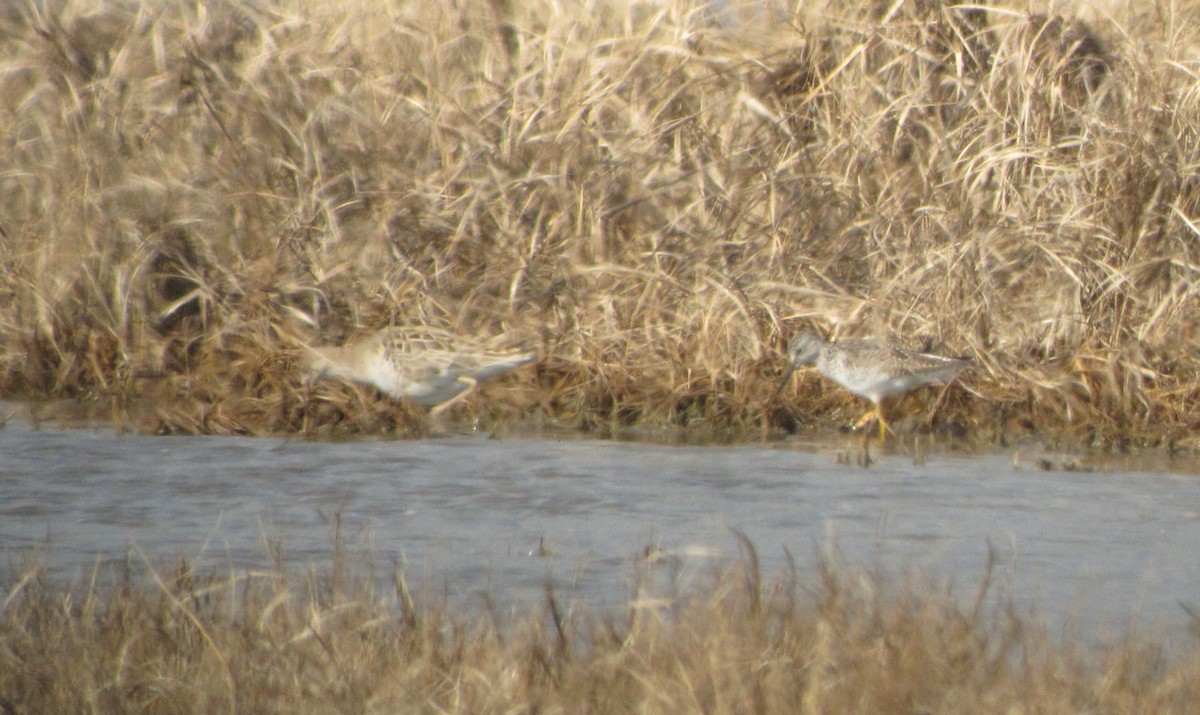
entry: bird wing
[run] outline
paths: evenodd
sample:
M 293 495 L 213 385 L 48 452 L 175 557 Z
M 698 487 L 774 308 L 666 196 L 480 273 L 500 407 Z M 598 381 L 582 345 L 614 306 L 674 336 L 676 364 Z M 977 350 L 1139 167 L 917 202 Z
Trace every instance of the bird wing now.
M 892 346 L 888 347 L 896 359 L 896 364 L 906 366 L 896 371 L 896 376 L 904 375 L 907 379 L 906 383 L 914 386 L 931 382 L 938 382 L 947 380 L 956 373 L 969 365 L 969 361 L 926 353 L 907 350 Z
M 487 342 L 453 334 L 439 329 L 427 327 L 394 327 L 385 332 L 390 353 L 394 356 L 397 370 L 411 381 L 432 382 L 445 379 L 454 380 L 464 375 L 479 379 L 501 373 L 532 360 L 534 356 L 528 353 L 490 349 Z

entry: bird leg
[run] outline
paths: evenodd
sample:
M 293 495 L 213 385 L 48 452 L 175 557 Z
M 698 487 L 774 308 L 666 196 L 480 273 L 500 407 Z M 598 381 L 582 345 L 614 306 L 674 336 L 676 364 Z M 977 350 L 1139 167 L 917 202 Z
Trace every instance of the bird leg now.
M 886 433 L 890 428 L 885 419 L 881 405 L 875 405 L 872 409 L 866 412 L 854 425 L 853 429 L 858 430 L 869 424 L 874 420 L 878 423 L 879 431 L 879 440 L 884 442 Z
M 450 407 L 464 399 L 476 390 L 478 386 L 478 380 L 469 376 L 464 375 L 457 377 L 457 382 L 463 383 L 467 387 L 449 399 L 433 407 L 430 412 L 431 415 L 436 416 Z

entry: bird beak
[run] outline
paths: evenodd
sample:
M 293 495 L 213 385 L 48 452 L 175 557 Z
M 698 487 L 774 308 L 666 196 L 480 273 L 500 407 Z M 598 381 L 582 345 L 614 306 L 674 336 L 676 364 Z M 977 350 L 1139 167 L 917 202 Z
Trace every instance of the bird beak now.
M 768 400 L 768 404 L 774 403 L 792 376 L 795 370 L 795 364 L 789 357 L 789 360 L 784 374 L 778 386 L 773 392 Z

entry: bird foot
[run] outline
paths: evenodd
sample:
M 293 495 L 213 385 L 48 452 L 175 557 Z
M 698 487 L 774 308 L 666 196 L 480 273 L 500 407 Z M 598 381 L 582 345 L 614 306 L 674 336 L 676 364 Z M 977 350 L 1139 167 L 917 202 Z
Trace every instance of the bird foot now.
M 854 425 L 854 430 L 860 430 L 874 422 L 878 424 L 880 443 L 885 440 L 886 433 L 890 428 L 883 416 L 882 412 L 877 409 L 873 409 L 864 414 Z

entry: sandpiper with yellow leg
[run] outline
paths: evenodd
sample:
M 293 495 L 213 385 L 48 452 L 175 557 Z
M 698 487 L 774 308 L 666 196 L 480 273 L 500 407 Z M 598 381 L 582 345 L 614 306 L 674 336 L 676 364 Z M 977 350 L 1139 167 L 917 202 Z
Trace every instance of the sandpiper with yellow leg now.
M 438 414 L 471 394 L 482 380 L 509 372 L 536 359 L 535 353 L 518 350 L 499 350 L 491 348 L 487 341 L 467 338 L 432 327 L 388 327 L 369 337 L 338 347 L 305 347 L 308 368 L 313 378 L 334 377 L 369 384 L 393 397 L 432 407 L 431 414 Z
M 829 341 L 813 333 L 803 332 L 793 336 L 788 345 L 788 364 L 784 378 L 774 395 L 779 394 L 797 367 L 814 364 L 822 374 L 856 395 L 869 399 L 874 406 L 854 427 L 861 427 L 875 417 L 879 424 L 879 436 L 882 441 L 888 428 L 881 406 L 886 398 L 902 395 L 922 385 L 948 382 L 969 365 L 970 361 L 902 349 L 877 340 L 861 339 Z

